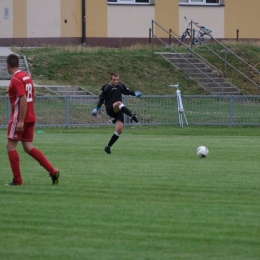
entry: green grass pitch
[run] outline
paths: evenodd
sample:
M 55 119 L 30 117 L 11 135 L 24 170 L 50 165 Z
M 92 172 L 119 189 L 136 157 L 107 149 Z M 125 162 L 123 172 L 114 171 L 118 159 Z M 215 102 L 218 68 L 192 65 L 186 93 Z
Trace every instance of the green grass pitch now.
M 99 127 L 60 129 L 36 129 L 34 146 L 43 151 L 48 158 L 61 172 L 59 186 L 52 186 L 51 181 L 44 169 L 22 151 L 20 143 L 18 149 L 20 154 L 21 168 L 25 185 L 21 187 L 4 186 L 13 179 L 5 151 L 6 129 L 0 130 L 1 149 L 0 154 L 1 169 L 0 180 L 0 260 L 17 259 L 22 260 L 37 259 L 84 259 L 107 260 L 124 259 L 128 260 L 139 259 L 154 260 L 193 259 L 260 259 L 260 171 L 259 166 L 260 148 L 260 128 L 240 127 L 233 128 L 223 127 L 193 127 L 180 129 L 176 126 L 130 127 L 125 128 L 117 143 L 112 148 L 112 155 L 107 155 L 103 150 L 114 131 L 114 127 Z M 196 155 L 196 148 L 201 145 L 209 147 L 209 156 L 203 160 Z M 45 134 L 38 134 L 38 130 L 43 130 Z

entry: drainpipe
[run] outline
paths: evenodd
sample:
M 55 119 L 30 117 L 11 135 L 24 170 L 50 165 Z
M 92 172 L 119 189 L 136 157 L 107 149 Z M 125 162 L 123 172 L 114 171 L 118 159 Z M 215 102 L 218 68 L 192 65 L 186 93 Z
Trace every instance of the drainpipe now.
M 85 0 L 82 0 L 82 45 L 85 46 L 86 46 L 86 14 L 85 9 L 86 5 Z

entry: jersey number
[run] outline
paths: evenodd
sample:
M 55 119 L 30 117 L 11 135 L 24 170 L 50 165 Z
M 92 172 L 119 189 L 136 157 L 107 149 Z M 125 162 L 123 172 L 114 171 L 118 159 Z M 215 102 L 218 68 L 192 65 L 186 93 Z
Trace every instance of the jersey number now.
M 27 102 L 32 102 L 33 101 L 32 90 L 32 85 L 33 84 L 29 83 L 27 84 L 26 85 L 27 98 Z

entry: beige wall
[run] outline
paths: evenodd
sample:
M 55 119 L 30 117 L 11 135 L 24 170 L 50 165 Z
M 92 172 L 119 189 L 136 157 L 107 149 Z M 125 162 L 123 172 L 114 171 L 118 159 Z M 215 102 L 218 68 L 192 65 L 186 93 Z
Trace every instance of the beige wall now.
M 191 20 L 195 22 L 198 22 L 200 26 L 204 26 L 209 28 L 212 30 L 212 34 L 214 38 L 223 38 L 224 36 L 224 7 L 208 7 L 202 6 L 204 7 L 196 6 L 180 6 L 179 9 L 179 17 L 180 21 L 179 25 L 179 29 L 178 31 L 180 36 L 183 33 L 188 25 L 188 23 L 184 18 L 185 15 L 188 20 Z
M 3 38 L 12 38 L 13 36 L 13 1 L 7 0 L 0 0 L 0 37 Z M 9 19 L 4 19 L 4 9 L 7 8 L 8 8 L 9 12 Z
M 82 35 L 82 5 L 81 0 L 74 0 L 74 37 L 81 37 Z
M 16 38 L 26 38 L 27 36 L 27 0 L 13 0 L 13 37 Z
M 178 5 L 179 7 L 178 0 L 154 0 L 155 5 L 148 5 L 144 6 L 138 5 L 108 5 L 108 17 L 107 21 L 108 25 L 108 32 L 107 37 L 122 37 L 145 38 L 149 38 L 149 30 L 152 26 L 152 20 L 159 24 L 167 30 L 171 29 L 174 31 L 178 31 Z M 167 33 L 155 26 L 155 33 L 157 37 L 168 37 Z
M 60 0 L 47 0 L 41 1 L 31 0 L 27 0 L 27 37 L 31 37 L 35 38 L 40 37 L 60 37 L 61 27 Z
M 225 18 L 224 16 L 225 23 L 225 38 L 236 38 L 237 28 L 239 31 L 239 38 L 260 38 L 260 31 L 259 27 L 260 23 L 260 0 L 225 0 Z
M 131 5 L 133 6 L 127 5 L 108 5 L 108 17 L 107 22 L 108 32 L 107 37 L 124 37 L 145 38 L 149 38 L 149 28 L 151 28 L 151 22 L 154 18 L 154 6 L 149 5 L 145 6 Z
M 107 37 L 107 0 L 86 0 L 86 36 L 89 37 Z
M 172 29 L 174 33 L 175 32 L 178 32 L 179 26 L 179 9 L 178 11 L 179 5 L 179 1 L 177 0 L 155 0 L 155 13 L 154 18 L 155 22 L 159 24 L 166 30 Z M 168 34 L 158 27 L 156 25 L 155 29 L 155 33 L 157 37 L 168 37 Z
M 152 20 L 154 20 L 167 30 L 172 29 L 176 34 L 180 35 L 185 30 L 187 23 L 182 16 L 185 16 L 211 29 L 215 38 L 236 38 L 236 33 L 238 28 L 240 38 L 256 38 L 260 39 L 260 0 L 225 0 L 224 5 L 219 7 L 191 6 L 179 6 L 179 0 L 154 0 L 154 5 L 111 5 L 107 4 L 107 0 L 86 0 L 86 36 L 89 38 L 116 38 L 148 38 Z M 82 0 L 0 0 L 0 38 L 12 39 L 13 38 L 37 38 L 82 37 Z M 168 37 L 167 34 L 157 27 L 155 27 L 155 34 L 159 37 Z M 4 8 L 8 8 L 9 12 L 9 19 L 4 19 Z M 63 22 L 67 19 L 67 23 Z
M 75 18 L 76 14 L 75 13 L 74 1 L 68 0 L 62 0 L 61 3 L 60 11 L 61 13 L 60 18 L 61 18 L 60 22 L 61 26 L 61 37 L 70 37 L 74 36 L 74 32 Z

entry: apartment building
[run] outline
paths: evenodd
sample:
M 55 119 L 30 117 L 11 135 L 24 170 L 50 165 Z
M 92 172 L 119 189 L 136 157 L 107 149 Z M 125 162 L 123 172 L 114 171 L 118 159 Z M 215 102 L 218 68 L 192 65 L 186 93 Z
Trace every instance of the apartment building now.
M 187 26 L 184 16 L 194 21 L 211 29 L 215 38 L 222 39 L 233 39 L 237 37 L 239 32 L 239 39 L 260 39 L 260 30 L 258 25 L 260 24 L 260 1 L 254 0 L 0 0 L 0 19 L 0 46 L 8 46 L 12 45 L 25 46 L 40 46 L 44 44 L 81 44 L 93 46 L 110 46 L 129 45 L 135 43 L 148 43 L 149 39 L 149 33 L 153 20 L 167 30 L 171 29 L 175 33 L 180 36 Z M 155 28 L 155 32 L 158 37 L 168 37 L 166 33 L 162 30 Z

